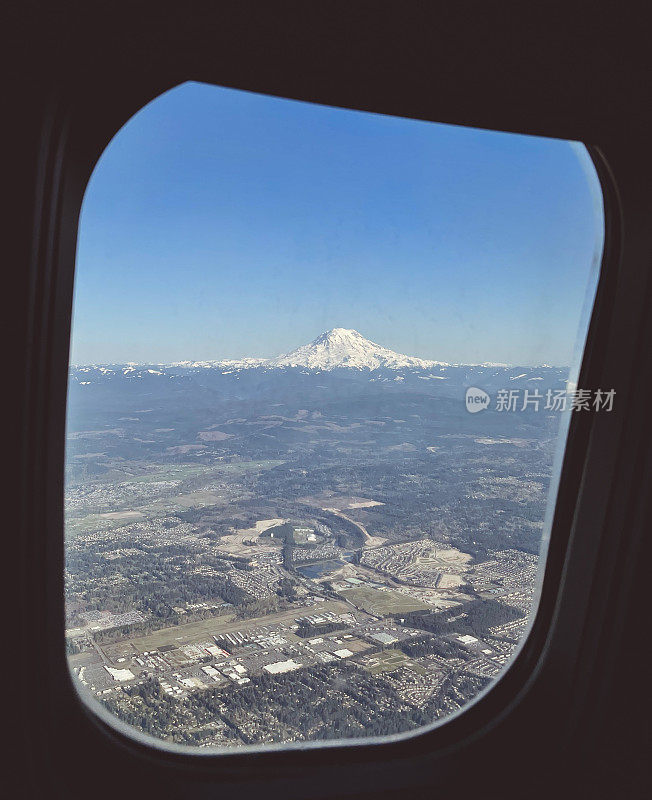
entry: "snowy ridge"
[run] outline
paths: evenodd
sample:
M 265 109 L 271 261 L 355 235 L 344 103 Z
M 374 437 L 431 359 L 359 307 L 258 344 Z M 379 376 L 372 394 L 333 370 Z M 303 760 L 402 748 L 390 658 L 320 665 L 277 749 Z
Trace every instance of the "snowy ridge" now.
M 207 360 L 193 361 L 189 360 L 171 363 L 167 366 L 178 368 L 188 368 L 211 369 L 219 368 L 231 370 L 253 368 L 265 366 L 269 363 L 270 359 L 249 357 L 239 359 L 223 360 Z

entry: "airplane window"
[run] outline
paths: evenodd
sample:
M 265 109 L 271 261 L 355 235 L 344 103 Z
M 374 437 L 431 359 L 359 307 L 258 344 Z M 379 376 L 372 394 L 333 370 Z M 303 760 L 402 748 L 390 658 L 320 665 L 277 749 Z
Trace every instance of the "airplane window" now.
M 576 381 L 602 254 L 604 221 L 600 185 L 586 149 L 578 143 L 458 127 L 309 104 L 189 82 L 159 97 L 133 117 L 106 148 L 87 187 L 79 228 L 68 406 L 65 507 L 66 649 L 79 696 L 101 717 L 141 738 L 175 747 L 221 749 L 407 734 L 446 720 L 483 694 L 504 672 L 525 640 L 536 605 L 568 424 L 574 414 L 608 414 L 619 401 L 610 387 L 577 388 Z

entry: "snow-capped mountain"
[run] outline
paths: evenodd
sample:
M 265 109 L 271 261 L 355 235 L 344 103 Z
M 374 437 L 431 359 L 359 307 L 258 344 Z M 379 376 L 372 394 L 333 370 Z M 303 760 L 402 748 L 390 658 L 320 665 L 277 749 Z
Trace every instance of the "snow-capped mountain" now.
M 249 358 L 209 361 L 189 361 L 177 362 L 168 366 L 187 368 L 219 368 L 228 370 L 288 368 L 300 368 L 317 371 L 326 371 L 343 368 L 374 371 L 380 369 L 400 370 L 405 369 L 429 369 L 436 366 L 450 366 L 444 362 L 427 360 L 400 354 L 367 339 L 354 329 L 334 328 L 323 333 L 310 342 L 290 352 L 271 359 L 257 358 Z
M 182 361 L 170 364 L 121 364 L 72 366 L 70 372 L 70 387 L 106 387 L 129 384 L 145 394 L 163 391 L 164 384 L 174 391 L 205 389 L 238 396 L 258 392 L 269 393 L 273 387 L 283 387 L 292 394 L 297 382 L 315 380 L 317 385 L 340 385 L 344 380 L 349 388 L 353 381 L 368 383 L 412 387 L 418 391 L 455 394 L 464 386 L 477 385 L 489 391 L 507 387 L 532 386 L 532 382 L 554 386 L 564 383 L 568 376 L 568 369 L 549 367 L 521 367 L 502 364 L 453 364 L 414 357 L 398 353 L 367 339 L 354 329 L 335 328 L 321 334 L 309 343 L 276 358 L 248 358 L 225 360 Z
M 319 336 L 309 343 L 294 350 L 269 361 L 268 367 L 298 367 L 313 370 L 330 370 L 338 368 L 345 368 L 361 370 L 396 369 L 414 368 L 419 369 L 427 369 L 434 366 L 447 366 L 441 362 L 429 361 L 397 353 L 367 339 L 354 329 L 334 328 Z

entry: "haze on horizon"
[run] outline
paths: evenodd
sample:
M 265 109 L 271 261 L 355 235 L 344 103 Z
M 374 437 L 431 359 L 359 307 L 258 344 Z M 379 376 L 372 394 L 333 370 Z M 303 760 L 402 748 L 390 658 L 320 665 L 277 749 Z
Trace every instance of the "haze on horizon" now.
M 150 363 L 254 357 L 273 358 L 306 344 L 328 329 L 344 327 L 401 354 L 451 363 L 570 364 L 583 327 L 602 249 L 603 219 L 598 180 L 585 152 L 568 142 L 477 130 L 313 105 L 189 82 L 162 95 L 135 115 L 110 143 L 94 171 L 84 199 L 79 232 L 71 363 Z

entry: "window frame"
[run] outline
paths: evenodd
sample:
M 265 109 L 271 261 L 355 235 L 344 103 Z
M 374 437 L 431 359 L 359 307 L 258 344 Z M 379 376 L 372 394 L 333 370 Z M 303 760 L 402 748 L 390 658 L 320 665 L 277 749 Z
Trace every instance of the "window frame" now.
M 60 729 L 62 722 L 71 725 L 76 739 L 112 757 L 118 765 L 147 774 L 154 766 L 166 780 L 208 787 L 215 781 L 256 795 L 267 786 L 284 787 L 287 797 L 305 796 L 306 787 L 322 782 L 317 796 L 334 792 L 345 779 L 353 791 L 364 792 L 373 786 L 399 790 L 439 769 L 451 777 L 463 753 L 476 753 L 481 765 L 480 743 L 488 736 L 507 737 L 506 728 L 530 708 L 541 714 L 545 704 L 569 710 L 574 720 L 580 712 L 572 691 L 587 665 L 581 659 L 597 648 L 595 625 L 589 621 L 588 604 L 606 602 L 597 583 L 599 575 L 611 580 L 619 565 L 611 560 L 624 536 L 614 498 L 630 496 L 636 485 L 631 469 L 622 470 L 625 444 L 632 444 L 631 421 L 619 416 L 575 415 L 569 430 L 538 610 L 529 634 L 516 659 L 490 690 L 461 714 L 434 728 L 380 744 L 365 741 L 292 748 L 272 747 L 256 752 L 231 752 L 201 756 L 152 748 L 107 726 L 80 702 L 70 678 L 64 646 L 63 581 L 63 462 L 69 335 L 77 229 L 81 201 L 92 167 L 115 131 L 144 104 L 177 80 L 125 88 L 123 95 L 85 116 L 74 93 L 53 102 L 40 148 L 36 218 L 33 239 L 30 327 L 32 346 L 25 413 L 29 433 L 22 475 L 27 492 L 23 504 L 25 589 L 23 604 L 38 622 L 44 649 L 44 676 L 39 687 L 47 732 Z M 648 288 L 639 274 L 642 258 L 622 247 L 622 221 L 639 189 L 632 164 L 620 152 L 608 157 L 608 148 L 590 147 L 604 194 L 605 236 L 603 259 L 578 386 L 616 386 L 621 398 L 632 381 L 614 346 L 642 347 L 638 328 Z M 547 730 L 555 730 L 550 708 L 541 718 Z M 54 761 L 47 764 L 48 774 L 59 774 Z M 622 196 L 624 186 L 631 187 L 629 199 Z M 573 733 L 565 722 L 565 738 Z M 405 774 L 419 764 L 410 779 Z M 192 78 L 212 82 L 205 75 Z

